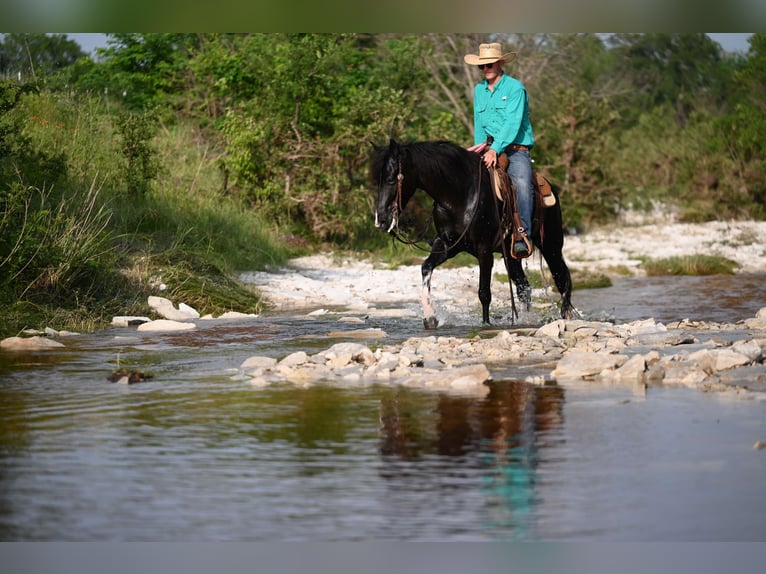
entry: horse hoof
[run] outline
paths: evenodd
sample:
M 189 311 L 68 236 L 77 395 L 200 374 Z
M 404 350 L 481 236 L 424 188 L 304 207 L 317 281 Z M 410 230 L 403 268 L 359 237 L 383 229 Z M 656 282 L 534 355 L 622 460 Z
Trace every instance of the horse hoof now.
M 426 318 L 423 320 L 424 326 L 424 328 L 428 330 L 432 330 L 437 328 L 439 323 L 438 321 L 435 317 L 431 316 L 431 317 Z

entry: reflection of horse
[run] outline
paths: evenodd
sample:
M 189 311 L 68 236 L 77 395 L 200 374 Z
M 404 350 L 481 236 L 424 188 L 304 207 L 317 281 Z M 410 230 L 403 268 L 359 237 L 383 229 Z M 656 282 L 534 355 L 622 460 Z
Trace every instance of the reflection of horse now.
M 392 139 L 388 146 L 376 147 L 371 164 L 371 176 L 378 187 L 375 225 L 389 233 L 396 234 L 399 215 L 417 189 L 422 189 L 434 200 L 433 219 L 437 234 L 432 243 L 430 254 L 422 264 L 422 300 L 425 327 L 431 329 L 438 326 L 431 299 L 430 286 L 433 269 L 461 252 L 468 252 L 478 259 L 480 270 L 478 296 L 482 306 L 483 323 L 489 324 L 490 286 L 495 253 L 503 253 L 508 275 L 515 285 L 521 302 L 529 306 L 531 302 L 531 288 L 519 260 L 510 257 L 511 234 L 503 223 L 503 208 L 492 190 L 489 173 L 479 155 L 450 142 L 438 141 L 401 144 Z M 563 234 L 561 210 L 557 199 L 555 207 L 545 208 L 535 205 L 531 240 L 541 252 L 550 269 L 561 298 L 561 316 L 570 319 L 573 314 L 571 299 L 571 276 L 562 254 Z
M 417 399 L 419 393 L 397 387 L 383 397 L 381 405 L 381 454 L 395 455 L 404 459 L 412 459 L 429 454 L 459 456 L 473 450 L 493 451 L 498 457 L 523 445 L 538 442 L 538 435 L 559 428 L 563 421 L 564 390 L 558 386 L 543 387 L 514 382 L 493 382 L 486 397 L 439 394 L 435 405 Z M 433 411 L 438 415 L 436 419 L 430 416 Z
M 534 522 L 535 508 L 539 503 L 537 485 L 539 464 L 544 458 L 540 449 L 552 445 L 551 439 L 563 423 L 564 390 L 558 386 L 543 387 L 513 382 L 493 382 L 486 397 L 465 396 L 445 394 L 427 395 L 403 388 L 393 388 L 385 393 L 381 402 L 381 428 L 380 451 L 386 462 L 380 472 L 397 490 L 418 493 L 428 490 L 428 504 L 445 489 L 454 488 L 457 483 L 430 469 L 437 464 L 453 477 L 470 476 L 469 482 L 456 481 L 462 486 L 480 484 L 485 501 L 482 510 L 483 529 L 520 540 L 528 537 Z M 407 497 L 407 511 L 412 512 L 422 498 Z M 468 492 L 457 499 L 471 499 Z M 435 464 L 434 455 L 445 458 Z M 449 498 L 455 500 L 454 491 L 450 491 Z M 460 463 L 450 462 L 456 456 Z

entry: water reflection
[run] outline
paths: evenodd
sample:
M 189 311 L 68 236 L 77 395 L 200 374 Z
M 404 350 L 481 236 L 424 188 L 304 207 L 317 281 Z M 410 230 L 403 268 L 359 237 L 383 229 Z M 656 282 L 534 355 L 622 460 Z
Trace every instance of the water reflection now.
M 158 336 L 114 330 L 73 339 L 63 351 L 26 355 L 0 355 L 0 540 L 420 540 L 555 539 L 656 539 L 660 530 L 672 539 L 763 538 L 763 457 L 750 445 L 762 439 L 765 401 L 722 405 L 703 393 L 680 394 L 654 391 L 640 402 L 620 390 L 538 387 L 510 381 L 495 381 L 482 396 L 446 394 L 390 385 L 340 387 L 330 383 L 305 388 L 287 384 L 258 389 L 230 376 L 245 359 L 256 354 L 281 357 L 293 351 L 328 348 L 327 333 L 344 328 L 336 319 L 273 317 L 223 325 L 204 325 L 194 333 Z M 596 294 L 594 310 L 613 304 L 625 314 L 668 320 L 697 316 L 696 307 L 735 321 L 754 313 L 743 305 L 761 306 L 766 294 L 762 277 L 636 281 Z M 152 381 L 129 387 L 106 381 L 118 358 L 154 373 Z M 727 460 L 726 473 L 700 476 L 667 471 L 677 461 Z M 424 334 L 417 322 L 409 319 L 373 325 L 387 331 L 391 343 Z M 469 336 L 474 324 L 452 327 L 455 336 Z
M 477 472 L 467 480 L 485 498 L 481 503 L 481 531 L 504 538 L 529 539 L 531 535 L 533 508 L 537 502 L 535 490 L 537 469 L 542 459 L 540 449 L 555 443 L 563 422 L 564 390 L 559 387 L 539 387 L 517 382 L 504 381 L 491 384 L 489 392 L 484 398 L 443 394 L 435 398 L 433 408 L 410 400 L 412 393 L 402 388 L 385 393 L 381 401 L 381 454 L 389 463 L 382 468 L 381 476 L 395 483 L 398 489 L 417 490 L 423 488 L 423 473 L 413 471 L 413 464 L 399 465 L 390 462 L 396 458 L 412 463 L 423 460 L 425 465 L 433 464 L 432 456 L 457 458 L 456 468 L 472 468 Z M 442 485 L 450 483 L 441 476 L 438 480 Z
M 766 274 L 762 273 L 747 274 L 668 277 L 639 277 L 615 280 L 613 287 L 576 291 L 573 298 L 579 310 L 594 319 L 607 319 L 619 322 L 628 322 L 652 317 L 661 322 L 679 321 L 685 319 L 721 322 L 736 322 L 753 316 L 766 302 Z

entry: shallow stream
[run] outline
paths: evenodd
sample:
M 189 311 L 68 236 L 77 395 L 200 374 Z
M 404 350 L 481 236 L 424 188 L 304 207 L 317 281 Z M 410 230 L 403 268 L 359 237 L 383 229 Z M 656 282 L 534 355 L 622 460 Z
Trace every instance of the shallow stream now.
M 460 396 L 389 385 L 340 386 L 329 383 L 303 388 L 288 384 L 257 389 L 234 377 L 241 362 L 253 355 L 283 356 L 295 350 L 318 351 L 345 339 L 337 332 L 359 328 L 330 315 L 311 319 L 293 314 L 275 314 L 245 320 L 201 322 L 197 331 L 172 334 L 143 334 L 124 327 L 67 339 L 65 350 L 28 355 L 0 354 L 0 540 L 216 541 L 221 540 L 436 540 L 685 541 L 766 540 L 766 451 L 753 448 L 755 441 L 766 441 L 766 400 L 676 388 L 652 387 L 640 394 L 629 387 L 592 385 L 538 387 L 508 380 L 494 381 L 487 396 Z M 629 279 L 607 289 L 575 292 L 575 304 L 586 316 L 627 321 L 652 317 L 659 321 L 693 319 L 735 322 L 766 306 L 764 274 L 732 277 Z M 381 318 L 364 325 L 385 330 L 390 338 L 369 344 L 388 344 L 424 334 L 418 318 Z M 118 364 L 151 372 L 152 380 L 131 386 L 112 383 L 106 379 Z M 463 324 L 447 324 L 440 333 L 468 337 L 481 330 L 472 317 Z

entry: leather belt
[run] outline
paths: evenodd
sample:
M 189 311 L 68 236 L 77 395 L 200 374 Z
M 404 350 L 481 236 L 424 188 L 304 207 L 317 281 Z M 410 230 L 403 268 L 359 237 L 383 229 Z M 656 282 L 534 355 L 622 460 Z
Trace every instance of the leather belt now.
M 527 146 L 519 144 L 512 144 L 508 146 L 507 145 L 506 151 L 520 151 L 518 150 L 528 151 L 529 149 Z

